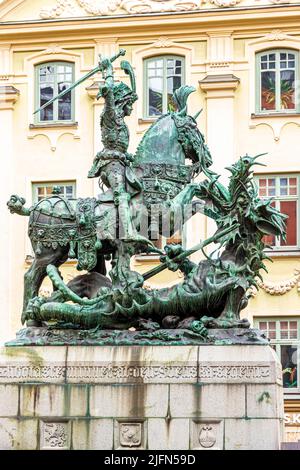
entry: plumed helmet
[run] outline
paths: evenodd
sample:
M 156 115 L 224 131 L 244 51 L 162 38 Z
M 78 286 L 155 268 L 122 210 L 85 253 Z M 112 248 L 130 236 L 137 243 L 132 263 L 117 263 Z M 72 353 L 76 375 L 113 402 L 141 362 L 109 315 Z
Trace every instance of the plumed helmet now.
M 129 102 L 134 103 L 138 98 L 136 93 L 128 86 L 124 83 L 122 82 L 113 86 L 113 91 L 115 102 L 116 104 L 122 102 Z

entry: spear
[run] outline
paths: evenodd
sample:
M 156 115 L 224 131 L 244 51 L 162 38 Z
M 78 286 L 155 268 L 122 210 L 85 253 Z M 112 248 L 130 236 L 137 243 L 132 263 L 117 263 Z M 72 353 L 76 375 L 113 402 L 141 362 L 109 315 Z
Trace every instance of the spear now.
M 225 229 L 213 235 L 213 236 L 189 249 L 181 253 L 174 258 L 171 259 L 171 261 L 177 263 L 185 259 L 185 258 L 202 249 L 209 244 L 217 241 L 229 233 L 233 231 L 238 228 L 239 224 L 235 224 Z M 169 263 L 165 262 L 147 272 L 143 275 L 144 281 L 154 276 L 164 270 L 168 268 L 168 264 Z
M 58 99 L 59 99 L 71 91 L 76 87 L 89 78 L 98 72 L 103 72 L 104 68 L 101 61 L 100 61 L 97 67 L 96 67 L 75 82 L 68 88 L 59 93 L 59 94 L 44 104 L 38 109 L 32 114 L 35 114 L 39 112 L 51 104 Z M 117 60 L 120 56 L 124 56 L 126 52 L 124 49 L 120 49 L 118 53 L 112 57 L 110 58 L 110 62 Z

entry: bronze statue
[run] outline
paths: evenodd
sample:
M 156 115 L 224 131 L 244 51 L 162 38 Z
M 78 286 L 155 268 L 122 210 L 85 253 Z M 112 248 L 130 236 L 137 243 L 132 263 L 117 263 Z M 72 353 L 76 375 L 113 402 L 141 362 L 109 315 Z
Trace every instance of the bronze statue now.
M 195 88 L 184 86 L 175 91 L 173 99 L 176 110 L 163 115 L 152 124 L 141 141 L 134 156 L 128 154 L 129 134 L 124 118 L 131 113 L 133 104 L 137 99 L 134 74 L 129 62 L 122 61 L 121 66 L 130 76 L 131 88 L 122 82 L 118 84 L 114 82 L 112 62 L 126 51 L 120 50 L 116 57 L 99 61 L 99 66 L 73 85 L 77 85 L 97 71 L 102 71 L 104 83 L 100 85 L 98 97 L 103 97 L 105 102 L 101 123 L 103 149 L 96 156 L 88 177 L 100 177 L 100 182 L 109 188 L 98 197 L 68 201 L 57 192 L 27 209 L 23 198 L 13 195 L 8 203 L 10 211 L 29 217 L 29 234 L 35 254 L 35 260 L 25 276 L 24 301 L 22 319 L 28 325 L 47 328 L 47 321 L 56 322 L 57 327 L 72 328 L 122 331 L 130 328 L 149 331 L 142 336 L 148 340 L 173 341 L 182 344 L 182 334 L 175 335 L 169 331 L 183 331 L 199 341 L 207 340 L 211 328 L 242 328 L 246 331 L 250 323 L 240 319 L 240 312 L 248 303 L 248 288 L 255 286 L 266 257 L 263 240 L 265 233 L 285 237 L 285 216 L 272 207 L 271 201 L 259 199 L 253 179 L 253 170 L 257 157 L 244 156 L 229 168 L 231 174 L 228 189 L 218 181 L 218 175 L 211 170 L 212 160 L 202 134 L 197 127 L 196 118 L 187 114 L 187 99 Z M 187 203 L 193 208 L 185 220 L 198 211 L 215 220 L 218 228 L 214 235 L 191 249 L 185 251 L 181 245 L 168 245 L 162 250 L 155 248 L 151 242 L 153 223 L 161 236 L 165 234 L 166 221 L 171 235 L 177 230 L 177 216 L 183 214 Z M 169 288 L 148 290 L 143 282 L 164 269 L 181 270 L 184 276 L 182 283 Z M 142 276 L 129 268 L 132 255 L 145 251 L 159 253 L 161 264 Z M 69 257 L 78 259 L 78 268 L 89 272 L 65 286 L 57 268 Z M 47 273 L 54 284 L 54 292 L 50 298 L 38 297 L 38 290 Z M 196 265 L 187 258 L 200 249 L 206 257 Z M 154 206 L 156 216 L 155 221 L 150 220 L 145 233 L 139 234 L 144 219 L 149 220 Z M 217 255 L 209 257 L 203 248 L 215 242 Z M 105 259 L 112 259 L 111 282 L 106 276 Z M 202 183 L 193 182 L 193 177 L 202 171 L 206 178 Z M 186 158 L 192 161 L 191 165 L 186 165 Z
M 135 79 L 133 71 L 129 63 L 125 61 L 121 61 L 121 68 L 127 72 L 130 76 L 132 89 L 122 82 L 116 85 L 114 81 L 114 75 L 112 63 L 114 58 L 111 59 L 103 59 L 99 66 L 103 72 L 104 85 L 100 85 L 99 92 L 97 98 L 103 97 L 105 101 L 104 109 L 101 115 L 100 127 L 104 149 L 97 154 L 94 160 L 93 165 L 87 176 L 91 178 L 100 176 L 100 181 L 113 190 L 113 199 L 116 206 L 122 205 L 122 209 L 118 214 L 123 218 L 120 222 L 124 231 L 124 236 L 127 241 L 143 241 L 149 244 L 149 241 L 138 234 L 133 225 L 131 214 L 129 206 L 131 195 L 142 191 L 142 185 L 139 179 L 134 173 L 130 167 L 134 157 L 127 152 L 129 143 L 129 132 L 128 127 L 125 122 L 125 117 L 131 115 L 133 103 L 138 99 L 136 92 Z M 125 51 L 121 49 L 119 55 L 124 55 Z

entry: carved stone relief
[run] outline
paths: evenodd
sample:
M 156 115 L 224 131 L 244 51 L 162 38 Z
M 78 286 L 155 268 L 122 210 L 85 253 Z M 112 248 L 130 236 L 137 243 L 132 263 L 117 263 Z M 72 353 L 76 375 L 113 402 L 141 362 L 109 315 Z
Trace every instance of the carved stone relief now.
M 142 438 L 142 424 L 140 423 L 120 423 L 120 443 L 121 447 L 139 447 L 141 446 Z
M 196 420 L 191 422 L 191 449 L 198 450 L 222 450 L 223 446 L 223 422 L 219 420 L 206 420 L 204 421 L 200 420 Z
M 69 422 L 47 422 L 41 421 L 41 436 L 40 449 L 47 450 L 69 450 L 70 444 L 70 435 Z
M 300 294 L 300 270 L 295 268 L 294 275 L 290 279 L 284 280 L 277 282 L 265 281 L 257 280 L 258 287 L 262 289 L 267 293 L 271 295 L 283 295 L 290 291 L 295 287 L 297 287 L 297 290 Z M 253 298 L 257 294 L 257 290 L 251 287 L 250 294 Z
M 62 17 L 91 16 L 107 16 L 117 14 L 129 14 L 131 15 L 138 14 L 190 11 L 210 8 L 219 8 L 234 7 L 244 1 L 242 0 L 57 0 L 55 6 L 51 8 L 42 8 L 40 11 L 40 17 L 43 19 L 50 19 Z M 290 3 L 290 0 L 265 0 L 264 4 L 285 4 Z M 246 5 L 256 5 L 257 2 L 245 1 Z
M 210 0 L 210 4 L 211 3 L 219 7 L 231 7 L 236 6 L 239 2 L 240 4 L 241 0 Z
M 115 423 L 115 448 L 121 450 L 132 449 L 136 449 L 138 450 L 146 448 L 145 438 L 146 434 L 145 421 L 129 420 L 131 421 L 121 421 L 117 420 Z
M 198 9 L 201 3 L 199 0 L 58 0 L 55 6 L 51 8 L 43 8 L 40 12 L 40 17 L 43 19 L 48 19 L 60 17 L 73 17 L 86 15 L 93 16 L 108 16 L 114 14 L 137 14 L 174 11 L 188 11 Z

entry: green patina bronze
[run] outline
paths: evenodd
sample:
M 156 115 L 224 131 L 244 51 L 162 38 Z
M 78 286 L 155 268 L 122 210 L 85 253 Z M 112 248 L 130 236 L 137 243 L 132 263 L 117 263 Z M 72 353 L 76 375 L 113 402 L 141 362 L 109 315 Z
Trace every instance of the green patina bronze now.
M 248 303 L 247 290 L 255 285 L 265 261 L 263 237 L 267 234 L 285 237 L 285 216 L 272 207 L 271 200 L 260 200 L 253 179 L 253 168 L 258 157 L 243 156 L 229 168 L 230 176 L 228 188 L 221 184 L 216 173 L 211 170 L 212 158 L 194 118 L 187 114 L 187 98 L 196 89 L 188 86 L 181 87 L 173 94 L 174 110 L 160 117 L 146 132 L 133 156 L 128 153 L 129 133 L 125 118 L 131 114 L 133 104 L 137 99 L 134 72 L 128 61 L 121 61 L 121 67 L 130 77 L 131 87 L 123 83 L 115 83 L 112 62 L 126 51 L 121 51 L 111 59 L 100 59 L 98 67 L 74 84 L 72 88 L 100 70 L 103 76 L 98 95 L 105 100 L 100 122 L 103 148 L 96 156 L 88 177 L 99 177 L 100 188 L 108 188 L 96 198 L 66 200 L 56 187 L 51 196 L 40 201 L 31 208 L 26 208 L 24 198 L 13 195 L 8 203 L 10 211 L 29 217 L 29 234 L 35 254 L 34 263 L 25 275 L 22 322 L 42 330 L 41 336 L 46 337 L 45 328 L 52 332 L 49 322 L 55 325 L 56 337 L 66 338 L 66 334 L 57 334 L 59 326 L 69 333 L 67 342 L 80 341 L 80 336 L 73 333 L 79 329 L 89 343 L 96 336 L 88 331 L 97 331 L 98 344 L 109 344 L 119 338 L 118 334 L 99 333 L 107 330 L 120 331 L 131 329 L 145 332 L 121 337 L 121 345 L 140 340 L 140 344 L 157 343 L 183 344 L 187 341 L 213 342 L 212 329 L 249 328 L 249 322 L 240 319 L 240 312 Z M 155 231 L 157 235 L 170 236 L 178 230 L 178 221 L 184 215 L 186 220 L 199 210 L 216 222 L 217 230 L 213 236 L 187 251 L 180 245 L 167 245 L 163 251 L 155 248 L 151 240 Z M 165 269 L 180 270 L 184 274 L 183 282 L 172 287 L 152 290 L 145 288 L 144 281 Z M 159 253 L 161 264 L 142 276 L 130 269 L 131 256 L 144 252 Z M 77 259 L 77 268 L 88 272 L 76 277 L 66 286 L 57 268 L 69 258 Z M 50 298 L 38 297 L 39 287 L 47 274 L 55 287 Z M 191 262 L 188 257 L 201 249 L 206 258 L 197 264 Z M 217 245 L 214 254 L 208 257 L 203 248 L 212 243 Z M 200 183 L 193 182 L 193 177 L 202 172 L 206 179 Z M 110 280 L 106 275 L 105 260 L 111 259 Z M 216 335 L 215 342 L 230 343 L 230 339 Z M 250 332 L 247 337 L 250 342 L 254 340 Z M 185 209 L 188 204 L 191 210 L 186 214 Z

